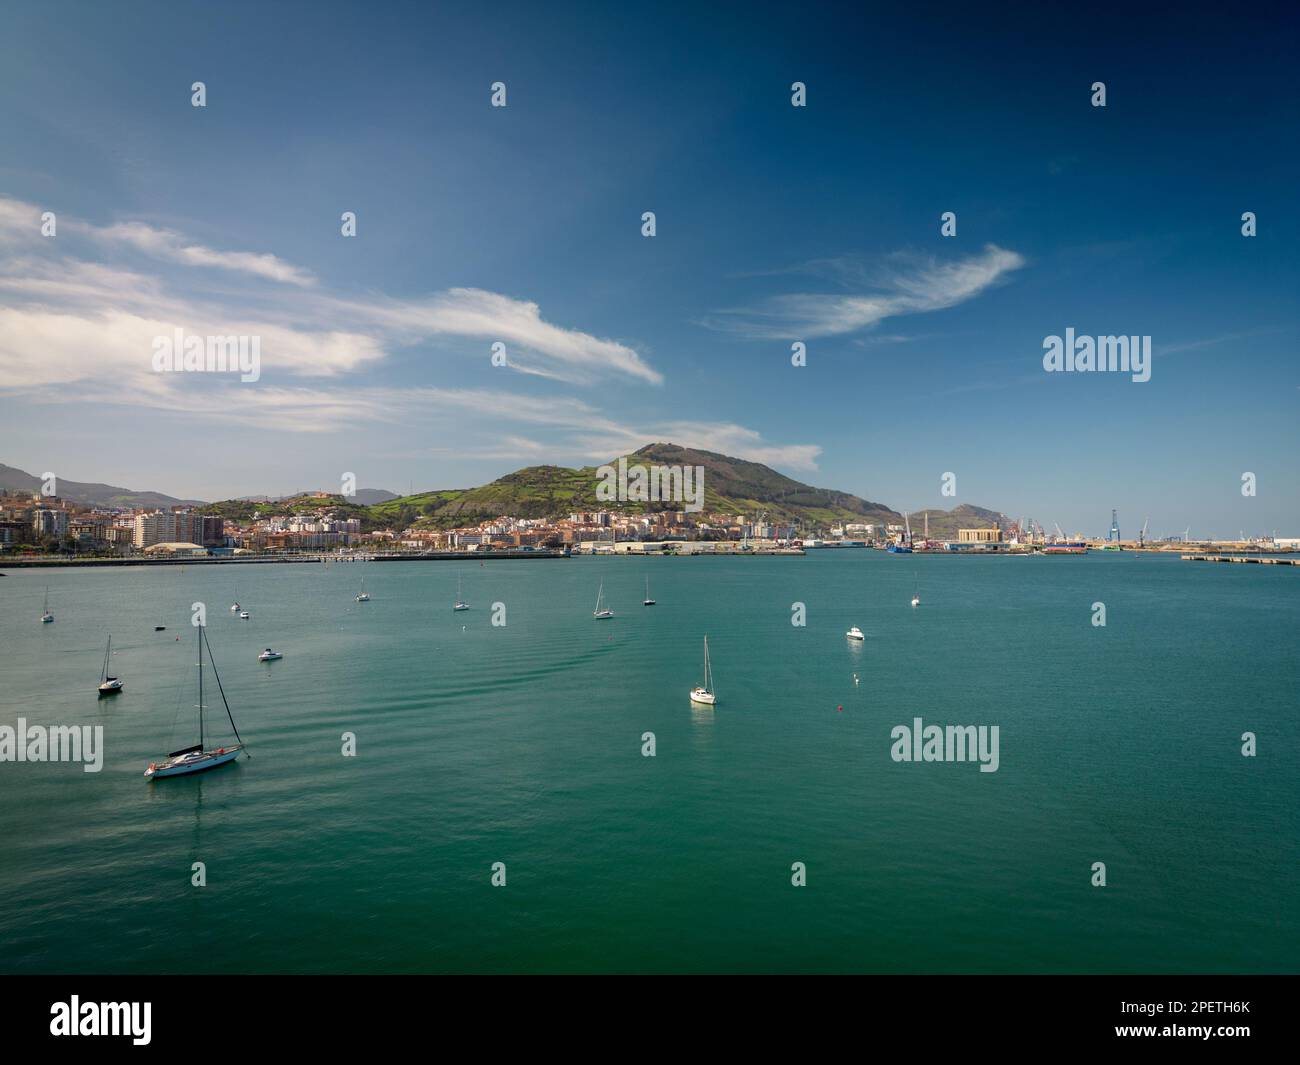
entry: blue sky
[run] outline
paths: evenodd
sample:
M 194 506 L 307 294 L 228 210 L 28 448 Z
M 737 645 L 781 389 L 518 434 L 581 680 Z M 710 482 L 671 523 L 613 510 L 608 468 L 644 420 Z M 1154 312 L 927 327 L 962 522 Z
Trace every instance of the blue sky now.
M 1152 532 L 1300 534 L 1298 332 L 1296 19 L 1279 7 L 1144 17 L 1092 7 L 1072 17 L 1039 10 L 753 6 L 209 4 L 9 4 L 0 57 L 0 460 L 29 470 L 204 498 L 333 486 L 347 470 L 363 485 L 400 491 L 477 484 L 526 464 L 599 462 L 651 440 L 671 440 L 765 461 L 791 476 L 907 509 L 970 502 L 1087 532 L 1104 531 L 1113 505 L 1128 532 L 1150 515 Z M 149 339 L 178 325 L 189 331 L 261 335 L 261 380 L 152 372 Z M 1151 380 L 1043 372 L 1042 339 L 1072 326 L 1079 334 L 1151 334 L 1155 353 Z M 790 366 L 790 341 L 808 343 L 808 366 Z M 41 211 L 57 212 L 57 237 L 39 235 Z M 512 366 L 492 366 L 491 343 L 505 341 Z M 790 106 L 791 82 L 807 83 L 808 107 Z M 1241 212 L 1257 213 L 1259 236 L 1241 237 Z M 340 236 L 341 212 L 356 211 L 358 236 Z M 957 213 L 957 237 L 940 237 L 942 212 Z M 492 82 L 506 82 L 508 106 L 490 107 Z M 657 236 L 641 237 L 641 212 L 656 212 Z M 207 107 L 190 106 L 193 81 L 207 84 Z M 1242 472 L 1258 475 L 1257 497 L 1240 495 Z M 1089 105 L 1096 80 L 1107 84 L 1107 107 Z M 947 471 L 957 474 L 956 499 L 939 495 Z

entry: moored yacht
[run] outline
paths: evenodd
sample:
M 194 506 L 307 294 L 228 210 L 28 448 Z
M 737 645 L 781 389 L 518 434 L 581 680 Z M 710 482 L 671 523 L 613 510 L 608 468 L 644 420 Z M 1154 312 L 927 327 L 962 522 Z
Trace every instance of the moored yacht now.
M 851 640 L 861 641 L 865 639 L 864 633 L 862 631 L 856 624 L 849 629 L 846 634 L 847 638 Z
M 104 662 L 101 672 L 101 681 L 97 689 L 98 695 L 102 697 L 117 694 L 123 690 L 123 683 L 120 678 L 108 674 L 107 671 L 110 660 L 111 646 L 111 634 L 108 640 Z
M 267 662 L 281 659 L 284 655 L 280 652 L 274 651 L 272 648 L 268 647 L 258 655 L 258 662 Z
M 198 626 L 198 680 L 199 700 L 197 705 L 199 724 L 199 743 L 170 753 L 165 759 L 149 765 L 143 776 L 150 780 L 170 776 L 185 775 L 203 771 L 231 762 L 245 749 L 224 694 L 207 639 L 205 627 Z M 238 742 L 232 746 L 206 747 L 204 742 L 203 663 L 203 651 L 206 644 L 209 663 L 213 671 L 232 730 Z
M 713 687 L 713 681 L 707 639 L 705 635 L 704 640 L 704 680 L 702 685 L 692 690 L 690 694 L 690 701 L 694 704 L 713 706 L 717 700 Z
M 43 611 L 41 619 L 41 623 L 50 623 L 54 621 L 54 617 L 49 609 L 48 602 L 49 598 L 48 593 L 48 585 L 45 590 L 45 595 Z
M 597 619 L 608 619 L 614 616 L 613 611 L 609 609 L 604 605 L 603 596 L 603 580 L 598 588 L 598 598 L 596 606 L 592 616 Z

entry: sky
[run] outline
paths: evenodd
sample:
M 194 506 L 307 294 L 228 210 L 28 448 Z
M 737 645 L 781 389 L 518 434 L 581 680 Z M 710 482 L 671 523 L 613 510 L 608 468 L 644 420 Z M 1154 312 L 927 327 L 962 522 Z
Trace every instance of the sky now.
M 477 485 L 525 465 L 598 463 L 658 440 L 759 460 L 794 478 L 907 510 L 971 503 L 1084 533 L 1104 533 L 1116 507 L 1126 536 L 1150 519 L 1149 535 L 1300 535 L 1300 307 L 1297 17 L 1280 4 L 1144 14 L 1090 3 L 1069 14 L 1034 5 L 251 4 L 8 2 L 0 45 L 0 461 L 30 471 L 206 499 L 356 484 L 404 492 Z M 1046 372 L 1044 338 L 1075 334 L 1151 336 L 1152 376 Z M 157 372 L 155 338 L 185 334 L 259 337 L 261 375 Z M 793 83 L 806 85 L 806 107 L 791 106 Z M 1241 235 L 1245 211 L 1256 215 L 1257 236 Z M 355 213 L 356 236 L 341 234 L 343 212 Z M 792 343 L 806 344 L 806 365 L 792 365 Z M 956 235 L 941 234 L 943 213 L 956 214 Z

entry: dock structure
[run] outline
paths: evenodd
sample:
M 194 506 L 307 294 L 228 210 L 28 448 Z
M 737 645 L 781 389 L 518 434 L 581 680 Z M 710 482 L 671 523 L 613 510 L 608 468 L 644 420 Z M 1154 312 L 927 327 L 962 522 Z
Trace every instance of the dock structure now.
M 1197 554 L 1199 555 L 1186 554 L 1180 556 L 1182 560 L 1212 562 L 1295 566 L 1300 564 L 1300 558 L 1282 558 L 1257 556 L 1251 557 Z

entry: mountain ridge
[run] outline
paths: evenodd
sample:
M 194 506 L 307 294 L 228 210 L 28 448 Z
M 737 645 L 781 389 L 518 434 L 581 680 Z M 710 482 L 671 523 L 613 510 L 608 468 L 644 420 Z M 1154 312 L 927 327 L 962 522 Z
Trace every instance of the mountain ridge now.
M 683 502 L 608 501 L 597 497 L 601 466 L 570 467 L 543 465 L 524 467 L 477 487 L 428 491 L 401 496 L 379 489 L 361 489 L 351 498 L 303 493 L 287 497 L 247 496 L 209 503 L 101 484 L 59 480 L 59 496 L 82 505 L 117 507 L 168 507 L 186 505 L 236 521 L 247 521 L 260 511 L 311 512 L 325 504 L 362 520 L 364 528 L 420 526 L 438 528 L 475 524 L 505 515 L 533 519 L 561 517 L 570 513 L 609 510 L 637 513 L 684 510 Z M 704 511 L 799 526 L 803 531 L 847 523 L 902 524 L 905 516 L 887 505 L 846 492 L 806 485 L 761 463 L 667 442 L 654 442 L 604 464 L 616 468 L 621 458 L 629 464 L 704 467 Z M 927 514 L 932 537 L 953 539 L 958 528 L 1005 526 L 1008 519 L 998 511 L 962 503 L 951 510 L 928 509 L 911 514 L 913 533 L 921 534 Z M 0 489 L 39 492 L 40 478 L 0 463 Z

